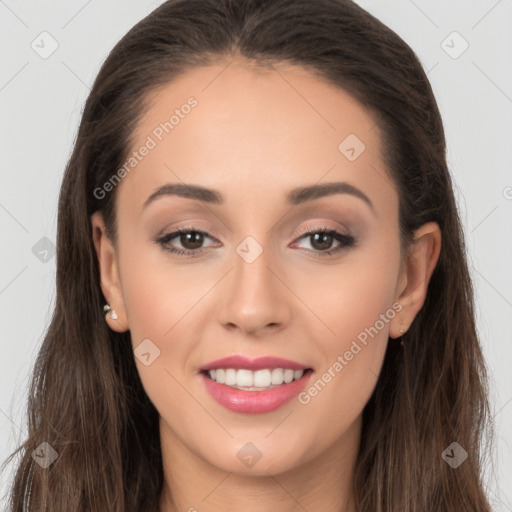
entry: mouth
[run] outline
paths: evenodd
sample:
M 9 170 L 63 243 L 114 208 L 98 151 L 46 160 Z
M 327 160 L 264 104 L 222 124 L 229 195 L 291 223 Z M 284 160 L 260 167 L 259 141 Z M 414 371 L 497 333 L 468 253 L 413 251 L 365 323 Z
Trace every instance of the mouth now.
M 293 361 L 272 357 L 264 357 L 252 360 L 239 356 L 232 356 L 206 364 L 198 370 L 198 375 L 203 382 L 207 391 L 215 401 L 232 412 L 252 414 L 270 412 L 281 407 L 299 394 L 311 379 L 314 369 Z

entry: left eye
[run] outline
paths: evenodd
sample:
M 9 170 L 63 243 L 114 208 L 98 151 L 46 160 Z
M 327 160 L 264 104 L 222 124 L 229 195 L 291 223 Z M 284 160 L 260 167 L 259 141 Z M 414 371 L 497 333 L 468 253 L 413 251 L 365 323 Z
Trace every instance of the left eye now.
M 314 250 L 314 252 L 324 253 L 329 255 L 339 251 L 345 248 L 353 247 L 355 240 L 352 236 L 344 234 L 336 230 L 321 230 L 316 229 L 316 230 L 304 233 L 299 239 L 309 239 L 310 243 Z M 338 241 L 338 246 L 332 249 L 331 247 L 334 241 Z

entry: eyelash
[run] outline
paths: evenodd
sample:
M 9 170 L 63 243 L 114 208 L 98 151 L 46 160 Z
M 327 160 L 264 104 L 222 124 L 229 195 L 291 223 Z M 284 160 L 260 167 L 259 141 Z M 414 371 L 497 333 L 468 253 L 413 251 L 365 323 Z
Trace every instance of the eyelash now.
M 334 239 L 341 243 L 340 247 L 326 251 L 312 251 L 315 255 L 320 257 L 329 256 L 354 247 L 356 242 L 353 236 L 344 234 L 334 229 L 320 228 L 308 228 L 300 232 L 299 237 L 295 240 L 299 240 L 308 236 L 319 233 L 332 235 Z M 209 238 L 212 238 L 204 231 L 190 227 L 182 227 L 163 235 L 155 240 L 163 249 L 179 257 L 197 257 L 208 250 L 204 248 L 196 250 L 186 250 L 173 248 L 167 245 L 171 240 L 177 237 L 181 234 L 187 233 L 198 233 L 204 235 Z

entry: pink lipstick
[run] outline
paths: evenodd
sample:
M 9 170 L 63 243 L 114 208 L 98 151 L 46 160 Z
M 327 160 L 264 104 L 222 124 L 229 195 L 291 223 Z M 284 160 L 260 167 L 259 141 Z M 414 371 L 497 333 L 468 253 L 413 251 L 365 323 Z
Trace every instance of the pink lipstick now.
M 199 375 L 202 379 L 208 392 L 219 404 L 232 411 L 241 413 L 256 414 L 270 412 L 279 408 L 299 394 L 310 379 L 313 372 L 312 368 L 294 361 L 270 356 L 262 357 L 252 360 L 241 356 L 235 355 L 208 363 L 199 369 Z

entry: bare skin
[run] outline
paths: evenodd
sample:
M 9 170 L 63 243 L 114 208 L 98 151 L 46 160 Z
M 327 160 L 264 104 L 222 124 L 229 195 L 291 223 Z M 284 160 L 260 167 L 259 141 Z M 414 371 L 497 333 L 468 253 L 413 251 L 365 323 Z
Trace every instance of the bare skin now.
M 239 58 L 212 66 L 194 69 L 160 90 L 138 126 L 133 149 L 140 147 L 156 127 L 192 96 L 199 102 L 117 186 L 118 252 L 105 235 L 101 213 L 92 215 L 94 241 L 100 264 L 102 290 L 118 319 L 107 318 L 110 328 L 119 332 L 130 330 L 134 349 L 147 338 L 159 348 L 160 354 L 148 367 L 135 359 L 144 388 L 160 414 L 160 430 L 165 482 L 160 502 L 160 512 L 189 511 L 296 511 L 355 512 L 353 474 L 360 438 L 362 412 L 375 387 L 389 338 L 396 338 L 409 327 L 425 299 L 428 283 L 439 256 L 441 237 L 438 225 L 432 222 L 418 229 L 415 247 L 401 258 L 398 225 L 398 195 L 383 164 L 379 129 L 369 112 L 343 91 L 326 84 L 304 69 L 286 64 L 263 72 Z M 234 353 L 251 358 L 269 355 L 291 359 L 314 369 L 309 386 L 331 369 L 329 382 L 308 400 L 294 399 L 274 411 L 258 414 L 242 414 L 225 409 L 209 395 L 197 373 L 199 366 Z M 175 256 L 154 240 L 178 227 L 191 227 L 206 233 L 200 256 Z M 356 195 L 342 192 L 290 206 L 285 199 L 290 189 L 329 182 L 347 182 L 370 198 L 372 206 Z M 163 194 L 143 209 L 144 201 L 159 187 L 167 183 L 194 184 L 217 190 L 224 198 L 224 204 L 211 204 L 195 199 Z M 332 366 L 366 328 L 374 325 L 387 314 L 383 327 L 336 373 Z M 355 239 L 354 246 L 346 247 L 336 239 L 316 242 L 300 229 L 334 229 Z M 365 150 L 351 162 L 337 146 L 351 133 L 364 143 Z M 235 249 L 250 235 L 264 251 L 249 264 Z M 242 463 L 236 454 L 250 441 L 262 456 L 251 468 Z M 179 235 L 166 244 L 175 248 L 199 252 Z

